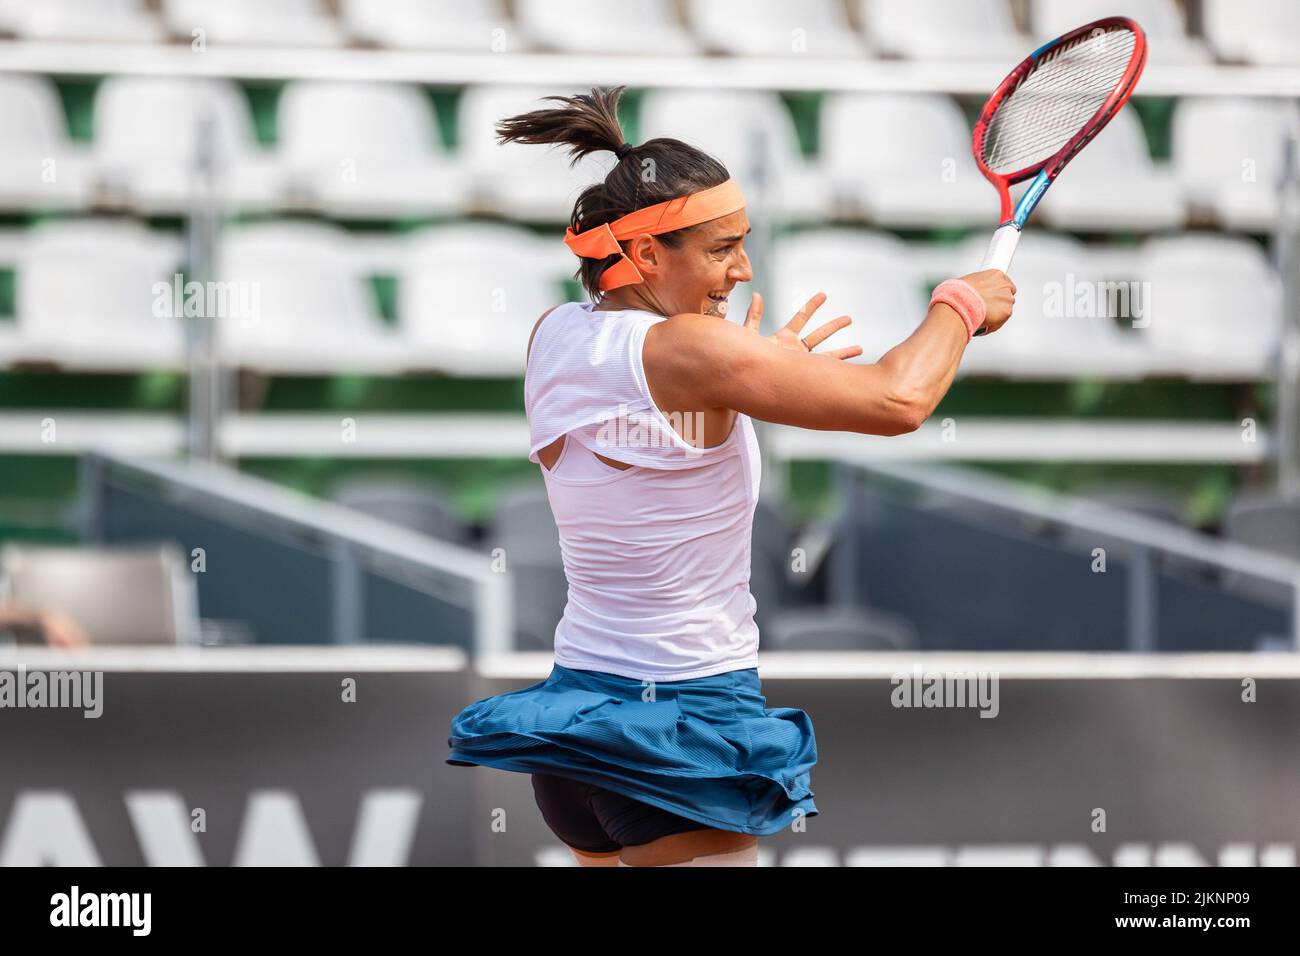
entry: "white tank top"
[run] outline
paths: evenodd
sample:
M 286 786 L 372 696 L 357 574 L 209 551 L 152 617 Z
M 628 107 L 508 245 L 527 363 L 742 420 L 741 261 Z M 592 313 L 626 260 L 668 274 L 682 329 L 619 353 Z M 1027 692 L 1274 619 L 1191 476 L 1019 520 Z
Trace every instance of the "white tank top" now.
M 761 476 L 759 450 L 750 418 L 739 412 L 725 442 L 702 450 L 686 442 L 651 399 L 642 362 L 642 347 L 648 328 L 666 317 L 641 310 L 602 312 L 589 303 L 565 303 L 546 315 L 535 333 L 525 373 L 525 406 L 530 428 L 529 460 L 540 463 L 538 452 L 564 434 L 568 436 L 555 472 L 541 466 L 557 528 L 568 587 L 566 608 L 554 634 L 555 661 L 563 666 L 660 681 L 684 680 L 757 666 L 758 630 L 752 617 L 757 605 L 749 589 L 752 524 Z M 618 469 L 597 460 L 592 451 L 634 467 Z M 703 421 L 696 419 L 685 432 L 697 436 Z

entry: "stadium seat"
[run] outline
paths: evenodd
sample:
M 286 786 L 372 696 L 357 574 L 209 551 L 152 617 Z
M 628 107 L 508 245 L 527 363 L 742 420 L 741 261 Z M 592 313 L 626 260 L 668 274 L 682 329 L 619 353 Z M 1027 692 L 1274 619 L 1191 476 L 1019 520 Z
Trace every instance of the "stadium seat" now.
M 767 651 L 905 651 L 919 648 L 920 644 L 917 628 L 904 617 L 884 611 L 859 607 L 813 607 L 787 610 L 777 615 L 762 632 L 761 641 Z
M 551 145 L 499 144 L 494 126 L 506 117 L 559 106 L 553 101 L 546 101 L 541 98 L 566 92 L 554 87 L 490 87 L 468 87 L 459 101 L 457 141 L 463 166 L 472 172 L 475 203 L 482 208 L 516 220 L 568 224 L 578 195 L 589 186 L 604 179 L 616 160 L 612 152 L 587 155 L 571 169 L 569 149 Z
M 771 334 L 818 292 L 825 292 L 828 297 L 806 328 L 815 328 L 847 313 L 853 322 L 827 339 L 823 349 L 861 345 L 864 353 L 850 361 L 871 363 L 911 334 L 924 318 L 929 295 L 922 278 L 912 269 L 906 244 L 891 236 L 843 228 L 807 231 L 783 237 L 774 244 L 772 294 L 765 306 L 764 334 Z
M 1138 314 L 1149 305 L 1142 285 L 1132 297 L 1133 286 L 1143 275 L 1107 276 L 1097 268 L 1086 246 L 1074 239 L 1037 230 L 1028 230 L 1020 243 L 1010 273 L 1018 288 L 1013 318 L 993 335 L 972 340 L 961 363 L 966 373 L 1049 380 L 1074 378 L 1083 375 L 1122 380 L 1138 377 L 1144 373 L 1145 352 L 1139 339 L 1116 325 L 1114 312 Z M 989 236 L 977 233 L 961 245 L 963 266 L 957 274 L 974 271 L 982 260 Z
M 1281 280 L 1260 246 L 1247 238 L 1215 235 L 1191 234 L 1147 240 L 1141 252 L 1141 273 L 1155 291 L 1149 324 L 1139 330 L 1149 349 L 1151 370 L 1183 374 L 1193 378 L 1222 378 L 1254 380 L 1272 375 L 1280 342 L 1281 320 Z
M 522 480 L 502 491 L 494 506 L 486 535 L 489 548 L 504 548 L 508 552 L 515 550 L 529 550 L 552 554 L 556 561 L 560 561 L 559 536 L 545 485 L 539 481 Z
M 469 528 L 461 518 L 449 494 L 437 486 L 396 475 L 380 474 L 362 474 L 348 477 L 335 483 L 329 492 L 332 500 L 370 515 L 449 543 L 464 544 L 470 540 Z
M 863 57 L 864 49 L 860 39 L 851 29 L 841 0 L 805 0 L 797 5 L 784 0 L 686 0 L 686 16 L 696 37 L 708 50 L 738 56 L 764 56 Z
M 1226 97 L 1182 98 L 1175 107 L 1172 123 L 1172 155 L 1179 177 L 1195 210 L 1211 215 L 1227 229 L 1262 232 L 1272 230 L 1279 206 L 1278 185 L 1284 166 L 1285 139 L 1293 119 L 1293 105 L 1283 100 Z
M 172 282 L 182 257 L 181 243 L 173 237 L 155 234 L 136 222 L 105 220 L 49 221 L 31 228 L 21 246 L 17 264 L 15 310 L 25 349 L 34 356 L 45 355 L 62 365 L 109 369 L 183 368 L 184 344 L 182 319 L 173 308 Z
M 561 268 L 573 267 L 573 257 L 558 239 L 544 240 L 525 230 L 505 224 L 479 222 L 430 227 L 412 236 L 398 290 L 398 314 L 408 348 L 417 352 L 419 362 L 450 374 L 517 377 L 524 372 L 529 336 L 539 316 L 562 300 Z
M 601 0 L 514 0 L 519 27 L 539 47 L 562 52 L 598 54 L 654 54 L 687 55 L 699 52 L 696 40 L 676 21 L 671 0 L 622 0 L 617 6 L 617 17 L 610 16 L 611 6 Z
M 760 498 L 756 506 L 752 536 L 750 589 L 756 601 L 755 620 L 761 631 L 775 615 L 797 603 L 795 592 L 788 579 L 795 539 L 795 531 L 782 509 L 766 498 Z
M 503 0 L 341 0 L 340 9 L 341 18 L 349 33 L 357 39 L 384 47 L 402 49 L 426 49 L 468 52 L 510 51 L 521 48 L 522 37 L 506 12 Z
M 1221 526 L 1222 534 L 1228 541 L 1295 561 L 1300 559 L 1300 502 L 1273 488 L 1250 488 L 1236 493 L 1226 506 Z M 1277 606 L 1289 604 L 1294 600 L 1294 591 L 1282 584 L 1241 572 L 1224 571 L 1221 578 L 1224 585 L 1237 592 Z M 1294 650 L 1293 639 L 1288 633 L 1277 635 L 1260 635 L 1257 639 L 1255 650 Z
M 274 162 L 254 141 L 251 113 L 246 99 L 232 82 L 154 77 L 114 76 L 106 78 L 96 92 L 94 157 L 101 177 L 100 188 L 111 195 L 120 195 L 140 211 L 153 214 L 187 212 L 198 197 L 195 180 L 204 116 L 211 116 L 213 124 L 212 150 L 216 197 L 246 211 L 270 208 L 278 199 L 279 183 Z
M 1290 0 L 1201 0 L 1202 27 L 1208 42 L 1222 60 L 1266 66 L 1300 66 L 1300 6 Z
M 1043 199 L 1035 214 L 1056 227 L 1078 231 L 1151 230 L 1177 228 L 1183 225 L 1186 215 L 1183 187 L 1169 164 L 1153 162 L 1139 115 L 1130 108 L 1116 114 L 1104 130 L 1077 156 Z
M 25 40 L 97 40 L 127 42 L 156 42 L 164 37 L 163 27 L 152 12 L 147 9 L 144 0 L 41 0 L 37 2 L 24 1 L 8 3 L 4 11 L 4 26 Z
M 91 169 L 85 149 L 70 140 L 62 105 L 53 82 L 44 75 L 0 74 L 0 137 L 6 146 L 0 154 L 0 208 L 16 210 L 42 208 L 78 208 L 84 206 L 89 195 Z
M 0 551 L 0 574 L 7 581 L 8 597 L 24 607 L 61 610 L 79 624 L 94 645 L 198 644 L 201 636 L 196 578 L 190 571 L 184 552 L 172 541 L 156 545 L 124 546 L 98 548 L 5 544 Z
M 1017 30 L 1007 0 L 856 0 L 857 13 L 867 42 L 881 53 L 910 59 L 939 61 L 968 60 L 990 60 L 1010 65 L 1025 57 L 1035 45 L 1032 39 Z
M 418 86 L 397 84 L 300 81 L 286 84 L 279 102 L 279 146 L 286 184 L 299 197 L 333 217 L 366 217 L 439 215 L 457 211 L 464 199 L 465 178 L 458 163 L 443 151 L 431 103 Z
M 943 95 L 838 93 L 825 96 L 821 114 L 821 153 L 838 195 L 855 213 L 877 223 L 897 227 L 929 227 L 996 223 L 998 208 L 995 190 L 980 173 L 971 155 L 971 130 L 959 105 Z
M 218 259 L 220 280 L 231 284 L 231 298 L 237 297 L 245 307 L 216 323 L 222 353 L 236 365 L 292 372 L 343 371 L 372 363 L 401 363 L 405 349 L 395 335 L 382 324 L 367 277 L 350 251 L 348 233 L 339 227 L 321 223 L 285 221 L 231 226 L 224 234 Z
M 551 650 L 554 646 L 554 632 L 563 615 L 567 600 L 567 579 L 557 551 L 554 557 L 517 549 L 507 553 L 505 560 L 506 573 L 513 592 L 513 612 L 515 627 L 515 651 Z
M 339 24 L 328 15 L 322 0 L 163 0 L 164 16 L 171 31 L 178 37 L 190 39 L 196 30 L 202 30 L 206 42 L 233 45 L 264 45 L 318 47 L 336 47 L 344 42 L 345 36 Z
M 1242 492 L 1229 501 L 1223 524 L 1224 535 L 1232 541 L 1300 560 L 1300 503 L 1271 490 Z
M 1031 0 L 1030 18 L 1034 35 L 1042 43 L 1092 21 L 1121 14 L 1134 20 L 1142 27 L 1148 38 L 1150 62 L 1157 64 L 1199 64 L 1208 62 L 1213 58 L 1202 40 L 1188 36 L 1183 16 L 1174 0 L 1129 0 L 1118 8 L 1109 0 Z
M 676 138 L 704 151 L 720 161 L 744 190 L 751 209 L 763 207 L 774 211 L 779 219 L 822 220 L 831 213 L 833 204 L 829 184 L 819 161 L 805 159 L 800 150 L 793 119 L 778 94 L 767 91 L 743 91 L 683 89 L 647 91 L 641 107 L 640 120 L 641 143 L 658 137 Z M 764 172 L 764 189 L 760 192 L 757 171 L 760 167 Z M 766 151 L 767 162 L 759 154 L 760 146 Z

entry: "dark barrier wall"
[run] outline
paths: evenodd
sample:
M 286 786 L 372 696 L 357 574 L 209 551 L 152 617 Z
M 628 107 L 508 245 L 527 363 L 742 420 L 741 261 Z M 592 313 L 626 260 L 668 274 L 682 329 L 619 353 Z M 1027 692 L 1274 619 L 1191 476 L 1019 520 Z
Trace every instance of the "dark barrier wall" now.
M 982 719 L 975 710 L 894 708 L 889 701 L 895 686 L 887 679 L 763 679 L 767 706 L 799 707 L 812 716 L 820 753 L 811 781 L 820 815 L 806 820 L 806 833 L 785 832 L 759 841 L 763 864 L 866 865 L 918 858 L 932 864 L 993 863 L 1175 865 L 1181 862 L 1293 863 L 1300 840 L 1300 679 L 1258 679 L 1256 704 L 1242 702 L 1241 674 L 1214 679 L 1001 679 L 998 717 Z M 486 787 L 474 829 L 484 832 L 487 808 L 503 808 L 512 830 L 480 841 L 485 864 L 565 863 L 568 855 L 543 826 L 526 775 L 476 768 Z M 526 685 L 527 681 L 492 681 L 493 694 Z M 1105 832 L 1092 832 L 1096 809 L 1105 810 Z
M 405 661 L 401 669 L 377 670 L 356 651 L 355 666 L 313 672 L 312 654 L 326 663 L 347 650 L 300 649 L 298 662 L 279 672 L 108 671 L 103 674 L 103 712 L 97 719 L 71 709 L 0 709 L 0 863 L 34 863 L 36 855 L 67 863 L 118 865 L 197 862 L 209 865 L 262 862 L 465 864 L 471 861 L 472 779 L 444 762 L 448 716 L 463 698 L 466 680 L 459 661 L 448 671 Z M 204 666 L 246 667 L 256 654 L 284 655 L 279 649 L 209 649 Z M 195 810 L 202 810 L 207 832 L 191 832 Z M 355 680 L 355 703 L 343 700 L 344 680 Z M 0 656 L 0 672 L 17 670 Z
M 540 819 L 527 774 L 445 765 L 449 718 L 470 700 L 518 688 L 544 678 L 482 679 L 439 665 L 438 651 L 411 651 L 402 662 L 361 664 L 375 649 L 291 649 L 300 659 L 275 671 L 238 672 L 258 655 L 289 652 L 263 649 L 195 651 L 205 663 L 150 670 L 107 670 L 101 718 L 87 719 L 77 710 L 0 708 L 0 860 L 9 863 L 282 863 L 287 862 L 521 865 L 573 863 Z M 1300 669 L 1277 677 L 1279 656 L 1233 657 L 1247 668 L 1199 678 L 998 678 L 996 718 L 982 718 L 978 709 L 893 707 L 888 676 L 851 677 L 864 655 L 836 655 L 817 664 L 826 679 L 763 677 L 768 706 L 802 707 L 813 717 L 820 755 L 811 779 L 820 815 L 807 820 L 805 832 L 783 832 L 760 843 L 764 864 L 864 865 L 908 859 L 931 863 L 996 862 L 1167 865 L 1190 862 L 1294 865 L 1300 825 Z M 1254 677 L 1257 702 L 1243 702 L 1242 679 Z M 356 703 L 340 699 L 346 678 L 356 679 Z M 207 832 L 192 833 L 195 810 L 202 810 Z M 995 658 L 971 658 L 970 669 L 994 666 Z M 15 671 L 17 658 L 0 656 L 0 671 Z

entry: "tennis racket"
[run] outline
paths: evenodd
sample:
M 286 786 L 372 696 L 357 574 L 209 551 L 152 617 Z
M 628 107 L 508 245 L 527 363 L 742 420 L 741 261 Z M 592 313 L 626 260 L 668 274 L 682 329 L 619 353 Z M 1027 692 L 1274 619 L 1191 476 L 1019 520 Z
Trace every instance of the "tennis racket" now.
M 1078 28 L 1036 49 L 1006 77 L 984 105 L 973 133 L 973 154 L 981 172 L 997 188 L 1001 203 L 1000 220 L 980 269 L 1008 269 L 1028 217 L 1066 164 L 1090 142 L 1128 100 L 1146 63 L 1146 37 L 1137 23 L 1125 17 L 1106 17 Z M 1009 187 L 1033 177 L 1033 181 L 1013 209 Z

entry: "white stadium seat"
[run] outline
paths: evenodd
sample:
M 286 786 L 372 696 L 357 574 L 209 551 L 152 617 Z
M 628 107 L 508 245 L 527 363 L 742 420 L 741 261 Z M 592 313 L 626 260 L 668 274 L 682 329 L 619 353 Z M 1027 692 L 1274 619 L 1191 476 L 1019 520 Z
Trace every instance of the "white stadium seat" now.
M 1141 269 L 1154 291 L 1150 324 L 1140 330 L 1152 351 L 1151 365 L 1157 370 L 1184 374 L 1192 378 L 1229 378 L 1252 380 L 1273 376 L 1281 332 L 1281 280 L 1260 246 L 1249 238 L 1217 235 L 1191 234 L 1147 240 L 1141 252 Z
M 1143 29 L 1148 38 L 1150 63 L 1155 64 L 1201 64 L 1211 60 L 1210 52 L 1202 40 L 1188 36 L 1184 19 L 1174 0 L 1129 0 L 1119 5 L 1110 0 L 1031 0 L 1031 23 L 1035 37 L 1041 42 L 1046 42 L 1075 28 L 1105 17 L 1123 15 L 1135 20 Z
M 709 50 L 735 55 L 754 56 L 862 57 L 865 53 L 861 38 L 851 29 L 841 0 L 804 0 L 798 4 L 785 0 L 686 0 L 687 19 L 696 37 Z
M 648 90 L 642 102 L 640 118 L 640 142 L 662 137 L 678 139 L 702 150 L 722 163 L 745 192 L 751 206 L 762 205 L 780 218 L 799 220 L 821 220 L 832 212 L 830 185 L 818 162 L 806 159 L 800 151 L 793 119 L 778 95 L 770 91 L 682 90 Z M 755 172 L 760 163 L 768 178 L 761 193 Z M 768 159 L 762 162 L 757 147 L 762 144 Z
M 1203 30 L 1210 44 L 1223 60 L 1267 66 L 1300 66 L 1300 5 L 1291 0 L 1202 0 Z
M 85 204 L 90 177 L 89 156 L 84 148 L 70 140 L 62 106 L 54 83 L 48 77 L 22 74 L 0 74 L 0 140 L 5 144 L 0 156 L 0 208 L 12 209 L 80 207 Z
M 3 18 L 5 27 L 24 39 L 41 40 L 98 40 L 132 42 L 154 42 L 162 39 L 165 33 L 155 15 L 147 9 L 143 0 L 21 0 L 6 4 Z
M 94 152 L 103 188 L 124 194 L 140 209 L 147 212 L 179 212 L 187 210 L 195 197 L 195 173 L 202 118 L 206 115 L 213 119 L 214 168 L 217 196 L 243 209 L 269 208 L 278 198 L 279 183 L 273 160 L 255 143 L 249 105 L 238 88 L 230 81 L 119 76 L 104 79 L 96 94 Z
M 178 238 L 152 233 L 136 221 L 92 220 L 51 221 L 32 227 L 24 237 L 16 265 L 16 318 L 26 351 L 74 366 L 110 369 L 176 368 L 184 361 L 183 321 L 170 306 L 174 296 L 155 287 L 162 282 L 170 291 L 183 254 Z
M 883 53 L 904 58 L 941 61 L 987 60 L 1010 64 L 1024 58 L 1035 46 L 1033 40 L 1017 30 L 1007 0 L 856 0 L 859 20 L 868 43 Z
M 860 344 L 864 353 L 850 361 L 872 363 L 911 334 L 924 318 L 928 296 L 922 276 L 914 269 L 905 243 L 889 235 L 845 228 L 810 230 L 782 237 L 774 244 L 772 294 L 764 307 L 764 334 L 771 334 L 818 292 L 826 292 L 827 299 L 804 328 L 813 329 L 847 313 L 853 322 L 827 339 L 823 349 L 836 349 Z
M 497 142 L 495 126 L 501 119 L 538 109 L 558 108 L 558 103 L 541 99 L 546 96 L 590 91 L 591 89 L 566 91 L 552 87 L 468 87 L 460 99 L 458 115 L 458 141 L 461 162 L 474 178 L 474 202 L 507 217 L 524 221 L 568 223 L 578 196 L 586 187 L 603 180 L 616 161 L 613 153 L 590 154 L 571 169 L 568 147 Z
M 333 216 L 441 215 L 460 209 L 465 193 L 464 175 L 458 163 L 441 146 L 433 105 L 418 86 L 401 84 L 298 81 L 286 84 L 279 101 L 279 150 L 287 185 L 300 197 Z
M 1011 378 L 1054 380 L 1086 376 L 1120 380 L 1140 377 L 1144 371 L 1144 351 L 1139 337 L 1117 326 L 1111 310 L 1141 313 L 1148 303 L 1141 298 L 1129 298 L 1138 275 L 1111 276 L 1104 274 L 1085 245 L 1074 239 L 1036 229 L 1024 233 L 1009 272 L 1018 289 L 1013 317 L 995 333 L 971 340 L 962 362 L 963 373 L 996 375 Z M 986 249 L 989 236 L 977 233 L 962 244 L 958 275 L 976 271 Z M 1125 286 L 1106 286 L 1106 282 L 1123 282 Z M 1138 286 L 1136 290 L 1140 297 L 1145 288 Z
M 164 15 L 172 33 L 189 40 L 197 29 L 203 31 L 204 42 L 220 44 L 332 47 L 340 46 L 345 39 L 342 27 L 327 13 L 322 0 L 163 0 Z
M 517 28 L 506 12 L 504 0 L 341 0 L 340 15 L 347 30 L 354 38 L 384 47 L 400 49 L 425 49 L 467 52 L 508 52 L 519 48 L 520 40 Z
M 1035 214 L 1059 228 L 1087 231 L 1168 229 L 1181 226 L 1187 217 L 1182 185 L 1169 164 L 1153 162 L 1139 115 L 1129 108 L 1117 113 L 1106 127 L 1071 162 L 1044 197 Z
M 605 0 L 516 0 L 515 8 L 519 26 L 534 43 L 543 48 L 572 53 L 687 55 L 698 52 L 698 44 L 674 17 L 673 4 L 667 0 L 620 0 L 615 8 Z
M 821 116 L 821 155 L 834 181 L 836 194 L 858 214 L 884 225 L 900 227 L 997 224 L 998 203 L 994 187 L 981 175 L 971 155 L 971 129 L 955 100 L 942 95 L 906 94 L 835 93 L 825 96 Z
M 367 277 L 350 249 L 348 232 L 337 226 L 312 222 L 279 221 L 228 227 L 223 237 L 218 258 L 218 279 L 229 283 L 246 307 L 216 324 L 222 353 L 235 364 L 291 372 L 347 369 L 397 364 L 402 350 L 394 333 L 382 324 Z
M 1286 101 L 1256 98 L 1209 97 L 1181 99 L 1175 107 L 1172 123 L 1172 155 L 1178 174 L 1195 209 L 1210 213 L 1228 229 L 1267 231 L 1274 226 L 1279 205 L 1278 182 L 1284 163 L 1285 136 L 1292 121 L 1294 106 Z
M 524 372 L 528 338 L 537 319 L 560 300 L 565 267 L 572 273 L 578 262 L 557 238 L 545 240 L 524 229 L 499 223 L 470 222 L 428 228 L 411 237 L 406 264 L 399 281 L 398 312 L 407 347 L 416 352 L 421 365 L 464 376 L 519 376 Z

